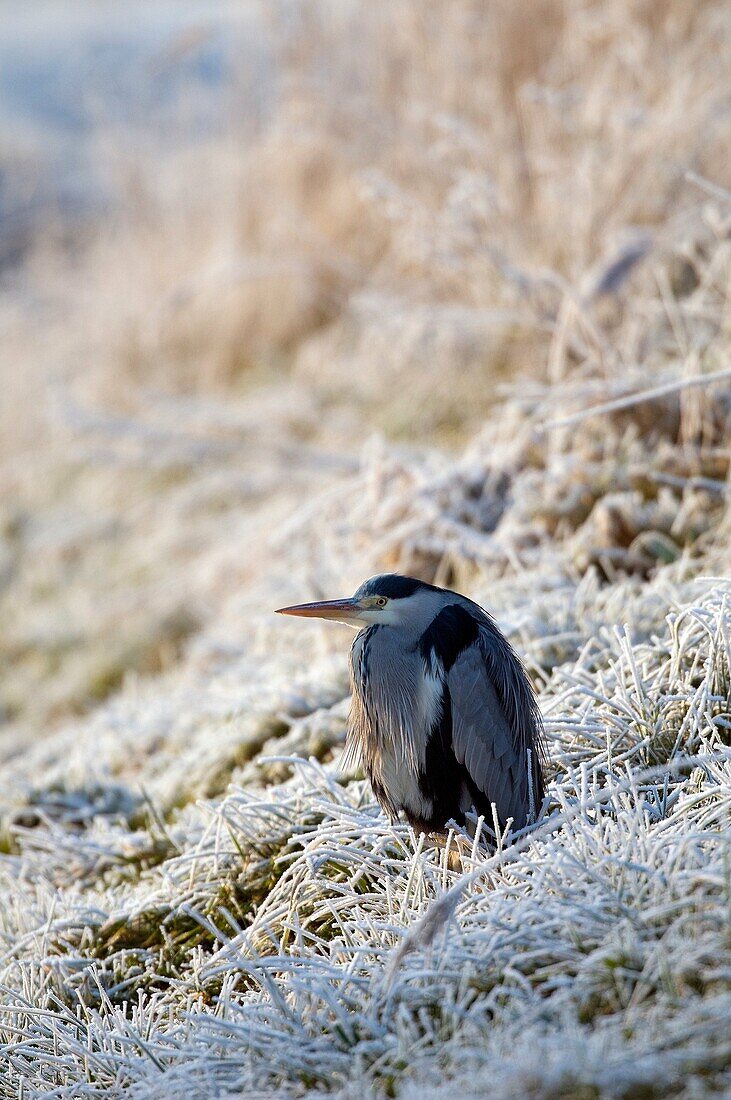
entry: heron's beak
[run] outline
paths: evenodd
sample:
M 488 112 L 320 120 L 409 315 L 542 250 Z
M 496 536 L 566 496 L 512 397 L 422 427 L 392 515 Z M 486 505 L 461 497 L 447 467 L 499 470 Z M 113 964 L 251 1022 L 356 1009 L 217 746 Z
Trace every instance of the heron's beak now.
M 357 601 L 349 598 L 337 600 L 324 601 L 295 605 L 279 609 L 275 613 L 303 617 L 315 617 L 349 623 L 360 618 L 362 608 Z

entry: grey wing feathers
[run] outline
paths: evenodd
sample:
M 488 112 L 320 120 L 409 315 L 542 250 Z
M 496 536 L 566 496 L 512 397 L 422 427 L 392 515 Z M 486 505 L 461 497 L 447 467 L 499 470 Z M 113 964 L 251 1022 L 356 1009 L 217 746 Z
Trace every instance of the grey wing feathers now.
M 489 673 L 489 661 L 481 644 L 477 640 L 458 656 L 448 674 L 447 683 L 451 699 L 453 751 L 459 763 L 465 766 L 473 783 L 485 797 L 487 803 L 494 803 L 501 823 L 512 817 L 515 829 L 523 827 L 540 808 L 542 796 L 542 782 L 540 778 L 540 744 L 526 744 L 525 724 L 535 719 L 535 705 L 527 678 L 519 684 L 518 697 L 527 690 L 529 696 L 521 702 L 532 709 L 530 714 L 518 716 L 511 713 L 514 696 L 512 691 L 504 706 Z M 529 784 L 529 767 L 538 783 Z M 525 677 L 522 667 L 517 665 L 517 676 Z M 527 748 L 532 750 L 533 760 L 529 762 Z M 489 809 L 486 815 L 490 825 Z

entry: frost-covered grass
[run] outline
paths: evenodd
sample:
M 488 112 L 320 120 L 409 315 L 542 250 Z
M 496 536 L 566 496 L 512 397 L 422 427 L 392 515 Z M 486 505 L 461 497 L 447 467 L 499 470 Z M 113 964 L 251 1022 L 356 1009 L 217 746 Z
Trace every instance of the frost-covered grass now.
M 139 159 L 119 211 L 66 255 L 40 234 L 34 254 L 0 286 L 0 325 L 15 401 L 0 403 L 0 1090 L 1 1098 L 341 1096 L 573 1098 L 725 1095 L 731 1091 L 731 564 L 728 108 L 720 59 L 731 28 L 727 3 L 544 0 L 533 6 L 399 3 L 293 5 L 271 24 L 278 93 L 268 124 L 243 141 Z M 396 569 L 463 590 L 490 608 L 525 658 L 545 719 L 549 752 L 548 799 L 535 830 L 503 838 L 494 855 L 460 834 L 436 848 L 382 816 L 361 776 L 339 771 L 348 710 L 347 632 L 332 625 L 277 620 L 271 609 L 300 599 L 343 595 L 377 570 Z M 99 154 L 110 173 L 124 161 L 110 136 Z
M 551 759 L 550 803 L 539 826 L 491 857 L 462 840 L 463 876 L 450 870 L 445 851 L 428 847 L 406 827 L 387 824 L 362 781 L 341 782 L 335 765 L 296 761 L 286 782 L 258 789 L 233 786 L 223 799 L 190 807 L 170 826 L 152 817 L 135 830 L 122 809 L 110 824 L 91 808 L 74 827 L 44 819 L 12 833 L 21 854 L 6 858 L 3 873 L 3 1095 L 107 1096 L 126 1089 L 149 1096 L 330 1092 L 346 1096 L 460 1089 L 469 1095 L 583 1095 L 670 1095 L 686 1089 L 725 1091 L 731 1084 L 729 1035 L 729 821 L 731 813 L 731 647 L 731 585 L 706 583 L 645 642 L 633 642 L 631 629 L 609 633 L 600 653 L 587 646 L 577 661 L 559 665 L 542 695 Z
M 705 484 L 701 470 L 723 452 L 731 414 L 727 388 L 708 383 L 691 415 L 703 429 L 670 446 L 688 415 L 674 393 L 655 400 L 656 432 L 638 435 L 637 420 L 603 418 L 601 434 L 585 423 L 537 450 L 535 413 L 516 411 L 458 458 L 373 450 L 344 484 L 328 491 L 269 539 L 273 552 L 294 571 L 273 583 L 270 597 L 306 583 L 295 562 L 322 563 L 324 578 L 336 576 L 346 543 L 361 566 L 366 556 L 457 580 L 494 610 L 523 653 L 539 688 L 549 747 L 549 796 L 536 829 L 503 838 L 494 856 L 460 834 L 438 848 L 382 817 L 364 780 L 338 771 L 347 713 L 346 637 L 319 625 L 281 623 L 243 599 L 199 636 L 180 667 L 161 679 L 129 684 L 114 701 L 6 760 L 3 778 L 2 940 L 2 1095 L 50 1096 L 370 1095 L 444 1095 L 457 1087 L 469 1096 L 692 1096 L 731 1089 L 729 930 L 731 785 L 731 583 L 728 579 L 728 492 L 724 483 Z M 653 476 L 671 456 L 686 475 L 658 488 Z
M 1 786 L 0 1094 L 8 1097 L 280 1095 L 445 1095 L 458 1088 L 467 1096 L 697 1096 L 731 1089 L 729 930 L 731 806 L 731 604 L 728 469 L 731 402 L 724 377 L 692 386 L 676 372 L 677 387 L 651 399 L 653 428 L 643 427 L 646 402 L 580 419 L 568 429 L 545 425 L 592 401 L 580 385 L 547 391 L 535 402 L 512 401 L 459 456 L 371 446 L 356 469 L 266 535 L 271 568 L 198 635 L 176 667 L 162 677 L 128 681 L 116 698 L 46 737 L 6 749 Z M 281 623 L 267 608 L 310 593 L 312 579 L 331 594 L 370 565 L 391 565 L 457 584 L 491 607 L 521 651 L 539 690 L 549 746 L 549 798 L 535 830 L 504 838 L 494 856 L 459 834 L 439 848 L 384 820 L 362 778 L 338 771 L 347 715 L 346 636 L 322 625 Z

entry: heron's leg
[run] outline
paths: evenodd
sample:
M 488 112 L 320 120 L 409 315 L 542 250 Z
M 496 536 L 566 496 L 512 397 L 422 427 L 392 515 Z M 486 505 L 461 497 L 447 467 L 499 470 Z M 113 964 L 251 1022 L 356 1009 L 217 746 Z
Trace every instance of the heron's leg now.
M 447 833 L 434 834 L 439 840 L 439 846 L 445 849 L 446 866 L 451 870 L 460 873 L 474 869 L 475 861 L 473 857 L 474 845 L 474 838 L 467 833 L 463 833 L 462 829 L 456 828 Z
M 445 859 L 449 870 L 460 873 L 472 868 L 472 861 L 473 839 L 458 829 L 451 829 L 447 831 L 436 831 L 430 828 L 423 822 L 418 825 L 410 822 L 416 833 L 425 836 L 424 847 L 430 847 L 439 853 L 439 859 Z

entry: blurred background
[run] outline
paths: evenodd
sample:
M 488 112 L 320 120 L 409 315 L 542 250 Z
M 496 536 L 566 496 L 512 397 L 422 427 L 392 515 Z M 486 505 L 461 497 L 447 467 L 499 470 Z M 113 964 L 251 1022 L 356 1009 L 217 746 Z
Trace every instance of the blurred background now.
M 544 419 L 681 373 L 712 372 L 728 367 L 728 241 L 731 175 L 731 8 L 725 0 L 430 0 L 301 0 L 224 3 L 0 0 L 0 744 L 36 738 L 114 693 L 128 678 L 174 667 L 193 637 L 244 592 L 263 610 L 262 577 L 274 588 L 291 575 L 293 555 L 273 550 L 270 535 L 361 468 L 363 448 L 386 447 L 398 454 L 458 453 L 498 418 L 508 427 L 525 411 Z M 706 436 L 704 466 L 666 468 L 664 476 L 726 478 L 729 440 Z M 350 571 L 325 561 L 310 547 L 303 596 Z M 665 432 L 673 444 L 714 427 L 687 408 Z M 434 577 L 434 562 L 400 556 L 394 563 Z M 636 436 L 658 428 L 653 411 L 632 424 Z

